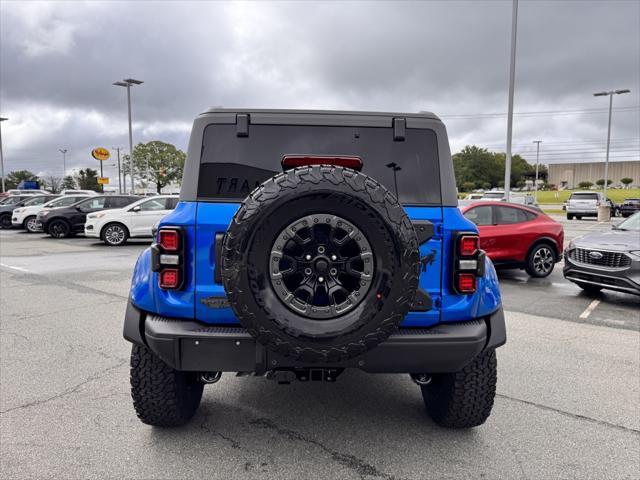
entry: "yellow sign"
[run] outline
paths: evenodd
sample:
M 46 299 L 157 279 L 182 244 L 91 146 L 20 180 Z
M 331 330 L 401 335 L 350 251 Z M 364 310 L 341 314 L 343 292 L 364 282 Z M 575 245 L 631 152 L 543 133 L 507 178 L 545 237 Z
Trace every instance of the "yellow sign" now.
M 97 177 L 97 183 L 101 185 L 108 185 L 109 183 L 109 178 L 107 177 Z
M 93 149 L 91 153 L 93 157 L 97 160 L 101 161 L 105 161 L 109 159 L 110 157 L 110 153 L 108 149 L 102 147 L 98 147 L 98 148 Z

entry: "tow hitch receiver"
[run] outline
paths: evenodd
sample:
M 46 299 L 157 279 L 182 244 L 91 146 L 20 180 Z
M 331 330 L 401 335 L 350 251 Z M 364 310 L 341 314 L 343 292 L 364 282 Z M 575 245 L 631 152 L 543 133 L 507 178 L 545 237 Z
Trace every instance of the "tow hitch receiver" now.
M 337 369 L 309 368 L 298 368 L 300 369 L 286 370 L 272 370 L 267 373 L 266 378 L 277 381 L 280 384 L 290 384 L 292 381 L 297 380 L 302 382 L 311 381 L 335 382 L 337 377 L 345 370 L 341 368 Z

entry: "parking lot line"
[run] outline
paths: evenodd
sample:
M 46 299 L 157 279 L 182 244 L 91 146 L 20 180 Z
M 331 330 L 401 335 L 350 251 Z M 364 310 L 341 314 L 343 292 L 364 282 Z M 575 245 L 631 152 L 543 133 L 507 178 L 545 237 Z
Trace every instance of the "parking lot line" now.
M 3 267 L 21 272 L 26 273 L 30 273 L 29 270 L 19 267 L 8 265 L 9 264 L 0 263 L 0 266 Z
M 584 311 L 580 314 L 579 318 L 582 319 L 587 319 L 596 307 L 600 304 L 600 300 L 593 300 Z

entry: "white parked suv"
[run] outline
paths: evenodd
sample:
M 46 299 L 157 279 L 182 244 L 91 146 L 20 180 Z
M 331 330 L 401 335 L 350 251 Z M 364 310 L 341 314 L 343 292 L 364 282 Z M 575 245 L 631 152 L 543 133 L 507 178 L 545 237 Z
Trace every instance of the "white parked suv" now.
M 117 246 L 125 244 L 129 237 L 152 237 L 153 226 L 159 222 L 161 218 L 174 209 L 179 199 L 178 196 L 161 195 L 136 201 L 124 208 L 109 210 L 88 214 L 85 224 L 85 236 L 99 238 L 108 246 Z
M 37 215 L 41 210 L 69 206 L 87 197 L 87 194 L 77 194 L 75 195 L 68 195 L 57 197 L 43 204 L 33 205 L 29 205 L 14 209 L 12 213 L 12 224 L 14 228 L 24 228 L 30 233 L 35 233 L 42 230 L 42 226 L 37 220 Z
M 578 192 L 573 192 L 567 202 L 566 209 L 566 215 L 568 220 L 572 220 L 575 216 L 579 221 L 583 217 L 597 217 L 598 213 L 598 207 L 604 203 L 604 197 L 601 192 L 585 191 L 576 191 Z

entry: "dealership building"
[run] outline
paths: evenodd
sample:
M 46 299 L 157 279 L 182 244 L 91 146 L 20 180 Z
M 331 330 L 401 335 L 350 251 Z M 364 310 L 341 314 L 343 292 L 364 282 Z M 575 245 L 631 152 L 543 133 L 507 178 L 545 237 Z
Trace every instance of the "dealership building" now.
M 555 185 L 559 188 L 567 188 L 571 189 L 578 188 L 578 184 L 582 182 L 590 182 L 595 185 L 598 179 L 604 179 L 605 162 L 600 162 L 578 163 L 554 163 L 548 165 L 548 183 Z M 629 178 L 633 179 L 631 186 L 640 186 L 640 161 L 609 161 L 608 178 L 612 181 L 611 186 L 621 186 L 621 178 Z

